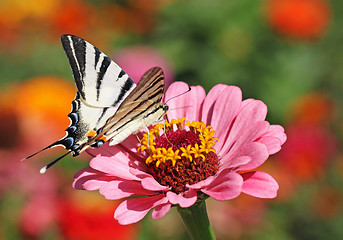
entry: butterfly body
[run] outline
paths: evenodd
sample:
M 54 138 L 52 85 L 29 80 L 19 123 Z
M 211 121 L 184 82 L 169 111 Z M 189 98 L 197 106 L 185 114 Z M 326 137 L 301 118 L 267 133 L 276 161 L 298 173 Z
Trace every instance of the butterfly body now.
M 61 40 L 62 44 L 68 58 L 74 77 L 77 92 L 75 98 L 72 102 L 72 109 L 68 116 L 71 122 L 69 127 L 66 130 L 66 136 L 27 158 L 29 158 L 46 149 L 60 145 L 64 147 L 74 156 L 78 155 L 89 147 L 100 147 L 105 141 L 110 141 L 110 145 L 115 145 L 120 143 L 130 135 L 162 119 L 169 107 L 165 104 L 161 103 L 164 87 L 164 77 L 163 72 L 159 67 L 155 67 L 146 72 L 145 74 L 137 85 L 131 79 L 121 68 L 102 52 L 91 44 L 80 38 L 72 35 L 62 35 Z M 50 165 L 48 164 L 45 170 L 53 164 L 56 160 Z

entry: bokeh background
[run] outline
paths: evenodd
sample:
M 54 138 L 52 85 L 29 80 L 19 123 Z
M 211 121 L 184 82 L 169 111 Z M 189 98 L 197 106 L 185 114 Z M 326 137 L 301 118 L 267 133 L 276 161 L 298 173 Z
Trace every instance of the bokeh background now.
M 70 103 L 76 94 L 71 71 L 60 41 L 60 35 L 68 33 L 82 37 L 95 45 L 113 59 L 134 79 L 138 80 L 143 73 L 152 66 L 161 65 L 166 72 L 168 84 L 173 81 L 184 81 L 192 85 L 202 85 L 207 91 L 219 83 L 238 86 L 242 89 L 244 98 L 254 98 L 262 100 L 267 104 L 269 110 L 267 119 L 273 124 L 280 124 L 285 127 L 288 139 L 280 153 L 271 157 L 262 168 L 277 179 L 280 186 L 278 198 L 271 200 L 261 200 L 243 194 L 232 201 L 219 202 L 208 200 L 208 212 L 218 239 L 343 239 L 343 153 L 341 149 L 343 125 L 342 113 L 343 67 L 343 0 L 128 0 L 0 0 L 0 239 L 73 239 L 188 239 L 179 216 L 174 209 L 160 221 L 152 220 L 149 215 L 140 223 L 127 226 L 119 226 L 112 217 L 117 202 L 106 200 L 97 193 L 77 191 L 71 188 L 74 174 L 87 165 L 90 157 L 85 154 L 77 158 L 67 157 L 43 175 L 39 174 L 39 169 L 62 153 L 62 149 L 53 149 L 23 163 L 19 160 L 64 136 L 64 129 L 70 124 L 67 115 L 71 108 Z

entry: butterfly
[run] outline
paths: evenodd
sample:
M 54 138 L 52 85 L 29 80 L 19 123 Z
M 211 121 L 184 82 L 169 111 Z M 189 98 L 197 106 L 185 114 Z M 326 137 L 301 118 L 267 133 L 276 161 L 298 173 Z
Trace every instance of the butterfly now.
M 72 35 L 61 35 L 61 41 L 72 70 L 77 90 L 75 98 L 72 102 L 72 109 L 68 116 L 71 122 L 69 127 L 65 130 L 66 134 L 63 138 L 53 143 L 39 151 L 23 159 L 28 159 L 45 150 L 57 146 L 63 146 L 68 152 L 43 167 L 40 172 L 43 173 L 58 161 L 70 153 L 74 156 L 78 155 L 89 147 L 94 148 L 98 148 L 109 140 L 109 145 L 115 145 L 120 143 L 130 135 L 161 120 L 168 110 L 168 105 L 161 102 L 164 89 L 164 75 L 162 69 L 158 67 L 152 68 L 145 73 L 137 85 L 133 81 L 119 66 L 97 48 L 83 39 Z

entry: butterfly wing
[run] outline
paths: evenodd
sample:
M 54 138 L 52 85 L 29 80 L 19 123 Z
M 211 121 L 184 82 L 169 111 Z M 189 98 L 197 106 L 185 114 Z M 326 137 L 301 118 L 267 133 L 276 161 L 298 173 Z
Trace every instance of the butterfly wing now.
M 67 135 L 56 143 L 61 144 L 68 150 L 74 150 L 80 145 L 84 143 L 88 140 L 87 134 L 92 130 L 96 131 L 105 124 L 108 118 L 114 115 L 120 105 L 133 89 L 137 86 L 124 71 L 108 57 L 97 48 L 81 38 L 71 35 L 62 35 L 61 40 L 62 44 L 68 58 L 73 73 L 76 86 L 78 91 L 75 98 L 72 103 L 72 110 L 68 116 L 71 121 L 71 125 L 66 129 Z
M 89 144 L 99 141 L 105 141 L 110 139 L 110 145 L 115 145 L 121 142 L 130 135 L 152 124 L 161 119 L 168 109 L 168 105 L 160 103 L 161 101 L 164 89 L 164 75 L 161 68 L 156 67 L 149 70 L 142 78 L 135 89 L 128 95 L 126 99 L 122 102 L 115 115 L 109 118 L 106 123 L 101 129 L 101 132 L 90 141 Z

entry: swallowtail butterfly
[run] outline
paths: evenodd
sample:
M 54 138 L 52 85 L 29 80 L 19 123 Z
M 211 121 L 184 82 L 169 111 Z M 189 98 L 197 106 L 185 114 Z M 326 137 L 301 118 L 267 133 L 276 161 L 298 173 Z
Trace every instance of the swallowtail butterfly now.
M 115 145 L 120 143 L 130 135 L 162 119 L 169 107 L 165 104 L 161 103 L 164 87 L 164 74 L 160 67 L 155 67 L 146 72 L 137 85 L 132 80 L 122 69 L 107 56 L 91 44 L 81 38 L 71 35 L 64 35 L 60 38 L 70 64 L 74 77 L 77 90 L 76 96 L 72 103 L 72 109 L 68 116 L 71 120 L 71 124 L 66 130 L 66 136 L 24 159 L 23 160 L 27 159 L 47 149 L 57 146 L 63 146 L 68 152 L 50 163 L 41 169 L 41 174 L 58 161 L 70 153 L 74 156 L 78 155 L 89 147 L 96 148 L 101 146 L 104 142 L 109 141 L 109 145 Z

